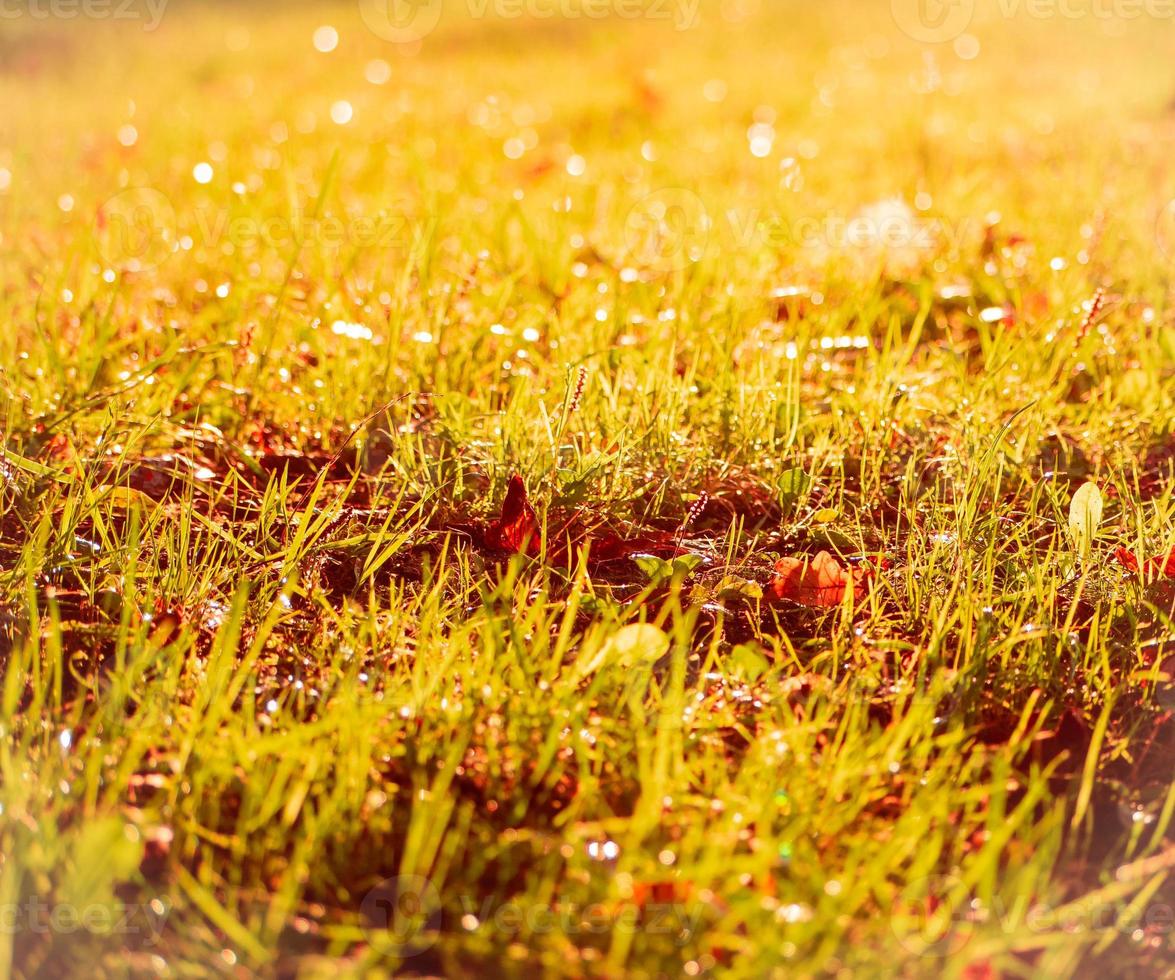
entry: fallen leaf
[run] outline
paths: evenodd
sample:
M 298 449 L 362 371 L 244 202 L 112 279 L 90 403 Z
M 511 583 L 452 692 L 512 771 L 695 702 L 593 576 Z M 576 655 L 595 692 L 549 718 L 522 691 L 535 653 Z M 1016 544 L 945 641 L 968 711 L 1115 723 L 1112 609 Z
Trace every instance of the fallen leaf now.
M 643 554 L 655 555 L 659 557 L 672 558 L 684 552 L 675 535 L 665 532 L 656 532 L 628 537 L 622 537 L 614 533 L 608 532 L 597 537 L 590 531 L 574 543 L 580 546 L 587 544 L 590 548 L 590 560 L 593 565 L 597 565 L 631 559 L 634 555 Z
M 1118 547 L 1114 553 L 1115 559 L 1124 567 L 1130 571 L 1135 572 L 1139 571 L 1139 562 L 1136 556 L 1125 547 Z
M 1076 547 L 1083 557 L 1088 556 L 1091 545 L 1101 521 L 1103 509 L 1103 498 L 1101 492 L 1095 483 L 1085 482 L 1073 495 L 1069 511 L 1069 525 Z
M 1175 577 L 1175 547 L 1165 556 L 1157 556 L 1146 561 L 1145 566 L 1147 571 L 1153 575 L 1161 574 L 1170 577 Z M 1123 547 L 1118 547 L 1114 553 L 1115 559 L 1124 567 L 1133 572 L 1138 572 L 1142 564 L 1134 553 Z
M 646 623 L 636 623 L 621 627 L 589 656 L 585 656 L 577 665 L 576 676 L 581 679 L 595 673 L 606 665 L 619 667 L 626 670 L 643 663 L 652 664 L 668 652 L 670 645 L 670 637 L 657 627 Z
M 511 477 L 503 503 L 500 517 L 487 528 L 485 539 L 488 546 L 499 550 L 533 554 L 537 552 L 539 544 L 539 530 L 537 517 L 529 501 L 522 477 L 516 474 Z
M 782 557 L 775 565 L 775 575 L 771 585 L 774 595 L 780 599 L 789 599 L 806 605 L 832 607 L 839 605 L 847 592 L 852 592 L 857 599 L 863 598 L 866 590 L 860 575 L 851 569 L 845 569 L 828 551 L 821 551 L 813 558 Z

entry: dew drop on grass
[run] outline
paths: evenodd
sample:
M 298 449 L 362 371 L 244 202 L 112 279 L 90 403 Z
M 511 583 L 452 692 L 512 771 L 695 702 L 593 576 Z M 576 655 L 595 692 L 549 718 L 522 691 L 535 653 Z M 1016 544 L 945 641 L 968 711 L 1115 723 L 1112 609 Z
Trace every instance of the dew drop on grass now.
M 609 840 L 602 841 L 591 841 L 587 846 L 587 850 L 588 856 L 594 860 L 603 861 L 613 861 L 618 858 L 620 851 L 619 845 L 615 841 Z
M 789 923 L 797 923 L 809 921 L 812 917 L 812 911 L 809 906 L 799 903 L 792 903 L 780 906 L 776 913 L 776 917 L 781 921 Z
M 337 320 L 332 323 L 331 328 L 332 333 L 352 339 L 359 340 L 372 340 L 373 334 L 369 328 L 362 324 L 341 320 Z

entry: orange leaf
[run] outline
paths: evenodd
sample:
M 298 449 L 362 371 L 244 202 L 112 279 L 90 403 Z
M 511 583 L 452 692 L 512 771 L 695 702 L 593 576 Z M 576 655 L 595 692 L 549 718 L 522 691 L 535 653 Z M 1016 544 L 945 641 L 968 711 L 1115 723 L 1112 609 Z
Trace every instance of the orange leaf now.
M 859 575 L 852 570 L 842 567 L 828 551 L 821 551 L 813 558 L 782 558 L 775 564 L 775 576 L 772 582 L 772 590 L 777 598 L 792 600 L 806 605 L 832 607 L 839 605 L 847 592 L 851 590 L 856 598 L 864 598 L 865 586 Z
M 528 499 L 524 483 L 520 475 L 515 474 L 510 479 L 499 519 L 488 526 L 486 534 L 486 543 L 492 548 L 507 551 L 533 553 L 538 549 L 539 533 L 537 517 Z

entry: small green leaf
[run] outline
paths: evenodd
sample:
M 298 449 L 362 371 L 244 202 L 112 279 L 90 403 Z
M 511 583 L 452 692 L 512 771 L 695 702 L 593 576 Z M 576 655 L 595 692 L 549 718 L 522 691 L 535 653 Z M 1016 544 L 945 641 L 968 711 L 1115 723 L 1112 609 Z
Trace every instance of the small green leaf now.
M 748 682 L 754 682 L 770 667 L 771 662 L 763 653 L 761 647 L 753 643 L 743 643 L 734 647 L 729 655 L 728 664 L 732 675 L 738 679 Z
M 851 552 L 857 547 L 852 538 L 828 525 L 823 525 L 812 529 L 811 539 L 814 545 L 824 547 L 835 552 Z
M 137 872 L 142 856 L 143 846 L 136 830 L 129 831 L 124 820 L 114 817 L 104 817 L 83 825 L 75 840 L 69 874 L 63 877 L 60 894 L 66 902 L 79 908 L 91 906 L 112 906 L 115 901 L 117 888 L 132 880 Z
M 783 472 L 777 483 L 781 506 L 789 513 L 808 491 L 811 485 L 811 479 L 799 466 Z
M 653 664 L 669 651 L 670 641 L 668 635 L 653 625 L 644 622 L 623 626 L 613 634 L 592 654 L 584 658 L 577 664 L 576 675 L 581 678 L 591 675 L 605 668 L 630 668 L 642 664 Z
M 703 563 L 704 559 L 702 556 L 692 553 L 673 558 L 672 571 L 674 575 L 687 576 L 699 567 Z
M 675 577 L 686 578 L 704 562 L 702 555 L 688 554 L 676 557 L 671 561 L 667 561 L 656 556 L 645 554 L 631 556 L 651 584 L 656 584 Z
M 762 587 L 756 582 L 735 577 L 725 577 L 719 587 L 719 596 L 723 599 L 742 599 L 748 601 L 757 601 L 762 599 L 763 595 Z
M 637 565 L 651 583 L 657 583 L 672 576 L 672 566 L 665 560 L 653 555 L 640 554 L 632 556 Z

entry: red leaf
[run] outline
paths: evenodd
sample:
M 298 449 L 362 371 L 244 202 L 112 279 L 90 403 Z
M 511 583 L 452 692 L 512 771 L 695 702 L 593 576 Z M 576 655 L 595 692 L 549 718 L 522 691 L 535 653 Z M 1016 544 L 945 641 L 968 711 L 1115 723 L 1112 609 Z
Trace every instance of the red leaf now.
M 776 564 L 771 588 L 778 599 L 789 599 L 805 605 L 831 607 L 839 605 L 848 591 L 852 591 L 857 600 L 863 598 L 866 590 L 861 574 L 841 566 L 833 556 L 826 551 L 821 551 L 813 559 L 791 557 L 781 558 Z
M 536 553 L 539 543 L 539 529 L 536 514 L 529 501 L 522 477 L 516 474 L 511 477 L 502 506 L 501 516 L 486 529 L 486 543 L 491 548 L 522 553 Z
M 1170 577 L 1175 577 L 1175 547 L 1165 556 L 1158 556 L 1145 561 L 1146 570 L 1153 575 L 1161 574 Z M 1115 559 L 1124 567 L 1133 572 L 1138 572 L 1140 568 L 1140 562 L 1136 555 L 1124 547 L 1118 547 L 1114 553 Z
M 1124 547 L 1120 547 L 1115 550 L 1114 555 L 1115 559 L 1124 567 L 1133 572 L 1137 572 L 1139 568 L 1139 562 L 1134 554 Z

